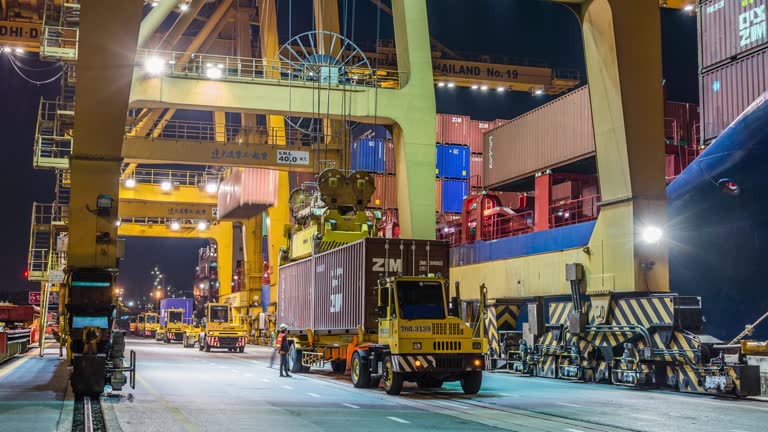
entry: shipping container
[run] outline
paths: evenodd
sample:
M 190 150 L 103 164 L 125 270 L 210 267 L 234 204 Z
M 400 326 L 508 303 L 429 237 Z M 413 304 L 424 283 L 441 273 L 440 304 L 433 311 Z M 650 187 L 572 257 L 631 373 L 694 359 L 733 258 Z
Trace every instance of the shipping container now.
M 304 172 L 297 172 L 291 171 L 288 173 L 289 183 L 289 187 L 291 191 L 301 186 L 306 183 L 315 183 L 315 177 L 314 173 Z
M 585 86 L 514 119 L 508 123 L 484 135 L 484 181 L 487 188 L 504 184 L 514 180 L 530 176 L 545 169 L 549 169 L 590 156 L 595 150 L 590 102 L 588 88 Z
M 183 322 L 186 324 L 190 324 L 192 320 L 194 308 L 193 305 L 193 299 L 187 298 L 168 298 L 160 300 L 160 323 L 162 327 L 167 327 L 167 313 L 168 309 L 184 309 L 183 318 Z
M 394 145 L 392 140 L 385 140 L 384 145 L 385 172 L 385 173 L 390 174 L 395 174 L 395 166 Z
M 552 202 L 574 199 L 578 197 L 579 193 L 579 187 L 578 182 L 574 181 L 566 181 L 552 186 L 551 191 L 551 198 Z
M 442 180 L 438 178 L 436 180 L 436 212 L 440 213 L 442 210 Z
M 392 175 L 378 174 L 374 174 L 375 190 L 371 198 L 369 205 L 370 208 L 386 209 L 397 208 L 397 189 L 396 176 Z
M 462 211 L 463 201 L 468 194 L 468 182 L 464 180 L 455 180 L 443 179 L 441 187 L 441 211 L 447 213 L 458 213 Z
M 698 105 L 694 104 L 677 102 L 666 101 L 664 110 L 665 124 L 665 138 L 669 144 L 684 145 L 690 144 L 695 134 L 695 127 L 700 123 Z
M 483 134 L 491 130 L 491 128 L 495 126 L 495 121 L 484 121 L 470 120 L 470 134 L 469 145 L 471 153 L 476 154 L 482 153 L 483 149 Z
M 352 143 L 351 149 L 350 166 L 353 171 L 358 170 L 367 171 L 375 173 L 384 173 L 386 169 L 385 160 L 385 141 L 380 139 L 361 139 Z
M 703 141 L 708 142 L 715 138 L 731 123 L 754 101 L 764 92 L 768 89 L 768 49 L 708 72 L 701 75 L 700 90 Z
M 768 0 L 706 0 L 701 2 L 698 16 L 699 26 L 699 63 L 703 71 L 718 66 L 755 51 L 765 48 L 768 44 L 768 34 L 766 26 L 766 7 Z
M 361 123 L 352 128 L 350 133 L 352 142 L 362 139 L 368 139 L 389 140 L 393 139 L 391 133 L 385 126 L 381 125 L 367 124 Z
M 483 155 L 475 155 L 473 154 L 470 158 L 470 187 L 482 187 L 484 183 L 483 182 Z
M 361 240 L 307 259 L 280 267 L 279 278 L 278 322 L 287 324 L 290 333 L 303 333 L 309 328 L 317 334 L 356 334 L 358 326 L 365 331 L 377 331 L 377 283 L 380 277 L 401 274 L 406 276 L 436 274 L 448 275 L 448 243 L 435 241 L 371 238 Z
M 437 143 L 446 144 L 452 144 L 469 145 L 470 135 L 470 118 L 466 116 L 447 114 L 437 114 Z
M 277 202 L 278 180 L 278 171 L 258 168 L 233 168 L 232 174 L 221 183 L 218 193 L 218 219 L 243 219 L 256 215 Z
M 459 145 L 438 145 L 436 150 L 439 156 L 437 158 L 438 163 L 437 170 L 437 175 L 442 178 L 464 179 L 468 178 L 470 169 L 469 167 L 470 157 L 470 152 L 468 147 Z

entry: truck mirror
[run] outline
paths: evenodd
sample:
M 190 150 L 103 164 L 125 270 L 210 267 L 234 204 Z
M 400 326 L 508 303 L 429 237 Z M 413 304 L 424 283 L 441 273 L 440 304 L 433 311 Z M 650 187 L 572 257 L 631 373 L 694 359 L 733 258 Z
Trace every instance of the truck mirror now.
M 379 305 L 377 310 L 378 312 L 378 316 L 381 320 L 382 319 L 387 317 L 387 306 L 385 305 Z

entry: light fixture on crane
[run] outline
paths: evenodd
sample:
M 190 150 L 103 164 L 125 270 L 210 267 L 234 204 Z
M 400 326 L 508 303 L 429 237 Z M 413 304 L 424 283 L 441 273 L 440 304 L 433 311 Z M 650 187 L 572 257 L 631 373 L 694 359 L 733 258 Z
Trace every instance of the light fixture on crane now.
M 179 231 L 181 227 L 180 223 L 177 221 L 172 221 L 170 225 L 170 229 L 173 231 Z
M 206 69 L 205 74 L 208 79 L 221 79 L 223 75 L 223 64 L 214 65 L 210 63 L 206 65 Z
M 206 183 L 205 187 L 205 191 L 208 193 L 216 193 L 218 190 L 218 184 L 213 182 L 208 182 L 210 183 Z
M 151 56 L 146 59 L 144 64 L 144 68 L 146 72 L 150 75 L 156 76 L 160 75 L 165 71 L 165 67 L 166 63 L 162 58 L 155 56 Z
M 134 188 L 136 185 L 136 180 L 133 178 L 129 178 L 125 180 L 124 185 L 127 188 Z
M 165 192 L 170 192 L 172 188 L 172 183 L 169 181 L 163 181 L 160 186 L 162 191 Z
M 649 244 L 657 244 L 662 239 L 663 235 L 663 231 L 661 228 L 654 226 L 647 226 L 642 229 L 641 234 L 644 241 Z
M 208 221 L 204 220 L 200 220 L 197 225 L 197 229 L 201 231 L 204 231 L 208 229 L 209 225 Z

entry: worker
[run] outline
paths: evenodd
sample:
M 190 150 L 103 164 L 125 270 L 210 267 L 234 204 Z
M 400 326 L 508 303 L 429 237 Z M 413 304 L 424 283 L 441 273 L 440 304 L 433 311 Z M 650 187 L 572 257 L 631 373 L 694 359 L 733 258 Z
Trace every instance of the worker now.
M 280 356 L 280 377 L 292 377 L 289 373 L 287 361 L 287 355 L 289 348 L 289 341 L 287 337 L 286 339 L 287 325 L 282 323 L 279 327 L 279 331 L 275 345 L 275 350 Z

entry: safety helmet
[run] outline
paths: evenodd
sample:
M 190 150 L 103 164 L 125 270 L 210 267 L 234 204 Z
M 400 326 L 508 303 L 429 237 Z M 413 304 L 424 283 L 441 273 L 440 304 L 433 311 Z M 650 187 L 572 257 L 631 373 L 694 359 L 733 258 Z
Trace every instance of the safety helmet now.
M 279 330 L 282 331 L 287 330 L 288 326 L 286 324 L 282 324 L 279 326 Z

